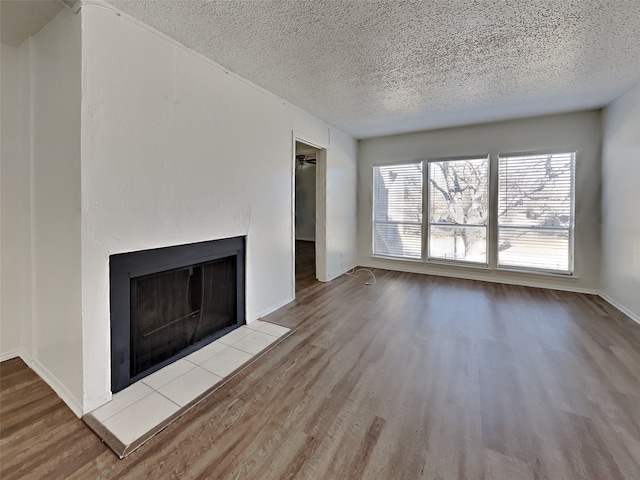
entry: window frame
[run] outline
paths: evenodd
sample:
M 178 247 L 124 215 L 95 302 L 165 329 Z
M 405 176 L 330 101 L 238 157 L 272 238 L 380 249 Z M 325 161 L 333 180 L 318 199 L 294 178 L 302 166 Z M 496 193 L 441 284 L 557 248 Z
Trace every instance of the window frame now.
M 371 235 L 370 239 L 371 243 L 371 257 L 376 258 L 398 260 L 406 262 L 424 263 L 424 203 L 425 199 L 424 176 L 424 163 L 422 159 L 417 160 L 411 160 L 374 164 L 371 169 L 372 175 L 372 186 Z M 376 185 L 375 168 L 390 167 L 411 166 L 412 165 L 420 165 L 421 171 L 421 195 L 420 208 L 421 222 L 404 222 L 384 221 L 380 222 L 376 221 L 376 210 L 375 206 L 376 202 Z M 411 257 L 388 254 L 387 255 L 375 253 L 375 233 L 377 224 L 398 225 L 412 225 L 419 226 L 421 235 L 420 244 L 420 257 Z
M 562 148 L 560 149 L 506 152 L 475 155 L 454 156 L 377 162 L 372 165 L 371 226 L 370 238 L 371 244 L 371 257 L 375 258 L 413 263 L 440 265 L 494 271 L 576 278 L 575 267 L 575 241 L 576 219 L 575 213 L 576 195 L 576 174 L 579 152 L 577 148 Z M 525 229 L 534 231 L 544 229 L 568 232 L 568 271 L 522 266 L 500 265 L 500 219 L 499 215 L 501 159 L 507 157 L 530 156 L 540 156 L 543 155 L 572 155 L 571 169 L 570 198 L 571 227 L 521 227 Z M 487 158 L 487 212 L 486 225 L 463 224 L 463 226 L 486 227 L 486 262 L 481 262 L 453 259 L 444 259 L 430 256 L 431 243 L 430 239 L 432 225 L 430 211 L 431 195 L 430 174 L 431 164 L 435 162 L 470 160 L 481 160 Z M 420 226 L 419 222 L 376 222 L 375 195 L 375 168 L 413 165 L 420 164 L 422 170 L 421 185 L 421 247 L 420 257 L 408 257 L 392 255 L 376 254 L 374 248 L 376 224 L 382 223 Z M 509 226 L 503 228 L 519 228 Z
M 553 150 L 540 150 L 520 152 L 497 153 L 497 177 L 495 182 L 497 191 L 496 206 L 496 221 L 495 270 L 499 271 L 528 273 L 567 277 L 575 277 L 575 232 L 576 220 L 575 216 L 576 174 L 578 151 L 574 148 Z M 512 226 L 502 226 L 508 229 L 520 229 L 530 231 L 568 231 L 568 270 L 545 269 L 546 268 L 500 264 L 500 218 L 497 214 L 500 207 L 500 183 L 501 159 L 511 157 L 542 156 L 545 155 L 571 155 L 570 174 L 570 207 L 571 227 L 561 227 Z
M 490 269 L 489 259 L 491 255 L 490 239 L 491 231 L 492 206 L 491 197 L 491 154 L 487 154 L 423 159 L 423 162 L 427 168 L 423 168 L 423 198 L 425 198 L 425 204 L 423 208 L 423 220 L 425 232 L 423 240 L 423 257 L 426 263 L 433 264 L 439 264 L 486 269 Z M 431 256 L 431 228 L 434 224 L 431 220 L 431 184 L 430 180 L 432 164 L 440 162 L 449 162 L 479 160 L 486 160 L 487 162 L 487 215 L 485 224 L 436 224 L 436 226 L 453 226 L 460 225 L 463 227 L 485 227 L 485 262 L 479 262 L 460 259 L 446 259 Z

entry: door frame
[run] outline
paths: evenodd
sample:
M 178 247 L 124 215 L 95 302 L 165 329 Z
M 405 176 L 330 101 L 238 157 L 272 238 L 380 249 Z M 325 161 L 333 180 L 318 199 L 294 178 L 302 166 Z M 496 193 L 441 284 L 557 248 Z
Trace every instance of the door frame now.
M 296 142 L 303 143 L 318 150 L 316 158 L 316 192 L 315 205 L 316 209 L 315 232 L 316 236 L 315 243 L 316 275 L 317 280 L 324 282 L 329 281 L 327 270 L 326 212 L 327 186 L 327 164 L 326 166 L 328 145 L 322 143 L 311 139 L 294 131 L 292 137 L 291 186 L 291 228 L 292 250 L 292 298 L 296 297 L 295 278 L 295 193 L 296 146 Z

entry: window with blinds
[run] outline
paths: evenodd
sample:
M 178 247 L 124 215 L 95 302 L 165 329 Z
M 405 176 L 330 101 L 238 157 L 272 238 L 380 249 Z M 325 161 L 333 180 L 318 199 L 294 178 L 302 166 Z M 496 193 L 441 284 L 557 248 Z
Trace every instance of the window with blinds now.
M 487 264 L 487 223 L 489 203 L 489 156 L 482 158 L 478 158 L 432 161 L 428 162 L 429 202 L 428 247 L 430 259 L 451 260 Z
M 422 163 L 417 163 L 374 167 L 373 182 L 373 254 L 377 256 L 394 257 L 413 259 L 421 259 L 422 243 Z
M 521 155 L 499 155 L 498 204 L 498 267 L 533 269 L 558 273 L 571 274 L 573 269 L 574 191 L 575 153 L 555 153 L 551 154 Z

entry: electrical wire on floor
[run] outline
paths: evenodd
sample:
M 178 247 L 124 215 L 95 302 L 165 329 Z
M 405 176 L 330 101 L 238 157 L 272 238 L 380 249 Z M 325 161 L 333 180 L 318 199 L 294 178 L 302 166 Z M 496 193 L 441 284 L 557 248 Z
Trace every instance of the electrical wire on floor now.
M 370 286 L 374 285 L 376 283 L 376 279 L 375 275 L 371 270 L 364 268 L 356 268 L 355 266 L 345 272 L 346 275 L 350 276 L 355 278 L 361 272 L 367 272 L 371 274 L 372 278 L 372 279 L 366 282 L 365 281 L 365 285 Z

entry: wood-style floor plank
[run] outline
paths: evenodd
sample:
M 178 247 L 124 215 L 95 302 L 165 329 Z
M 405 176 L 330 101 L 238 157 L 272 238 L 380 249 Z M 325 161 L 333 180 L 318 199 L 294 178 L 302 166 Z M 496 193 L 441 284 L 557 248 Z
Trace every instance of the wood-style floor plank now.
M 370 274 L 343 276 L 328 284 L 315 282 L 313 244 L 297 242 L 297 300 L 265 319 L 297 329 L 292 335 L 126 459 L 119 460 L 20 359 L 0 364 L 0 479 L 33 478 L 112 479 L 449 479 L 640 479 L 640 327 L 599 298 L 588 295 L 377 270 L 377 284 L 365 286 Z

